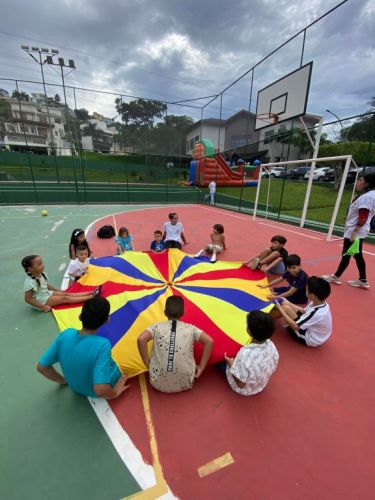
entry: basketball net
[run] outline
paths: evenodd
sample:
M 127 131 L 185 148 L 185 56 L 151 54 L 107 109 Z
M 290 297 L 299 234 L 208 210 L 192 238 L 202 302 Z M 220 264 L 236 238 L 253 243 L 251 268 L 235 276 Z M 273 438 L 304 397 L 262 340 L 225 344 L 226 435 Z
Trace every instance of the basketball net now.
M 256 115 L 256 119 L 263 121 L 271 125 L 273 124 L 277 124 L 279 121 L 279 116 L 278 114 L 270 113 L 261 113 L 263 114 Z

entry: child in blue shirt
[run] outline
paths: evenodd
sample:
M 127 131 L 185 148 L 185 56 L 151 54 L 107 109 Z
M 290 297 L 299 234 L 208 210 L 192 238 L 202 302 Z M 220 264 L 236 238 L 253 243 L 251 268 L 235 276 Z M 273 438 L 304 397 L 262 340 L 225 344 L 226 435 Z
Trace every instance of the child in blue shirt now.
M 292 254 L 287 257 L 286 262 L 287 271 L 280 277 L 272 281 L 267 285 L 259 285 L 260 288 L 273 287 L 273 285 L 286 281 L 288 282 L 288 286 L 273 288 L 273 293 L 267 298 L 270 300 L 275 300 L 279 297 L 287 298 L 291 303 L 303 305 L 307 303 L 306 288 L 308 279 L 308 275 L 301 268 L 301 260 L 299 256 L 295 254 Z
M 117 252 L 116 250 L 117 255 L 120 255 L 126 251 L 134 251 L 133 240 L 133 236 L 129 234 L 128 228 L 124 227 L 120 227 L 118 234 L 115 238 L 115 242 L 117 243 Z
M 83 326 L 80 330 L 69 328 L 63 331 L 54 341 L 39 361 L 37 370 L 46 378 L 62 385 L 68 384 L 74 391 L 85 396 L 100 397 L 107 399 L 112 399 L 116 398 L 131 386 L 126 384 L 127 376 L 122 374 L 111 355 L 111 342 L 106 338 L 96 335 L 97 330 L 109 320 L 110 305 L 106 298 L 96 297 L 84 303 L 80 317 Z M 55 363 L 60 363 L 63 374 L 62 376 L 54 367 Z
M 155 230 L 154 233 L 154 240 L 151 242 L 150 247 L 151 251 L 159 253 L 164 251 L 166 247 L 165 248 L 165 243 L 162 239 L 162 231 L 160 230 Z

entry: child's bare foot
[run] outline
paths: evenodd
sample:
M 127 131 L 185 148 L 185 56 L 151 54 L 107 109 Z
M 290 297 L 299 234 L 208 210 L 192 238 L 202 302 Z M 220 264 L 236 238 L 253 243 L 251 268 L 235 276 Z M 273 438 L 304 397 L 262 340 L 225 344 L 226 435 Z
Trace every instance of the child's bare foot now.
M 46 312 L 50 312 L 52 309 L 52 307 L 48 305 L 44 305 L 43 307 L 43 311 Z
M 253 270 L 254 270 L 258 269 L 260 261 L 260 259 L 258 258 L 254 258 L 251 262 L 250 268 Z

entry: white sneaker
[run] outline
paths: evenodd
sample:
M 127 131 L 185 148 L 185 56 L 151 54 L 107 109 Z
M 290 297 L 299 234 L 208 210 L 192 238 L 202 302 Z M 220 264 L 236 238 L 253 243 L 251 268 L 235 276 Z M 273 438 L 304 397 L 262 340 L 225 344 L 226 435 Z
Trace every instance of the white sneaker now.
M 216 262 L 217 258 L 216 255 L 213 255 L 210 260 L 210 262 Z
M 342 284 L 341 283 L 341 282 L 340 278 L 339 278 L 333 274 L 329 274 L 331 275 L 322 275 L 321 277 L 328 282 L 337 284 L 338 285 Z
M 193 256 L 196 258 L 201 256 L 204 252 L 203 248 L 202 250 L 201 250 L 196 254 Z
M 369 289 L 370 287 L 369 283 L 366 280 L 366 282 L 359 280 L 350 280 L 346 282 L 348 283 L 347 284 L 351 286 L 360 288 Z
M 253 259 L 251 265 L 250 263 L 250 267 L 253 271 L 254 270 L 258 269 L 260 261 L 261 260 L 257 257 Z

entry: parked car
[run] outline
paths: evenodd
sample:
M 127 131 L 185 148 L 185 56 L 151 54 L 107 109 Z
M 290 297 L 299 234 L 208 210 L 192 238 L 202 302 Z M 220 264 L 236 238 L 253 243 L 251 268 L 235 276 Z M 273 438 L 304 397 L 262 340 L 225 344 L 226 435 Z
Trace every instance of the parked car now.
M 283 173 L 284 172 L 284 168 L 282 167 L 274 167 L 267 170 L 264 170 L 262 173 L 262 178 L 270 176 L 268 177 L 276 178 L 280 177 Z
M 329 168 L 324 174 L 323 177 L 323 181 L 326 182 L 334 182 L 335 180 L 335 171 L 333 168 Z
M 324 175 L 326 171 L 330 170 L 330 167 L 321 167 L 319 168 L 314 169 L 313 180 L 314 181 L 322 182 L 324 179 Z M 310 171 L 309 171 L 305 174 L 304 179 L 307 180 L 309 179 Z
M 335 169 L 331 168 L 325 172 L 324 176 L 323 181 L 328 182 L 334 182 L 335 180 Z M 355 180 L 357 173 L 357 169 L 350 169 L 347 177 L 346 184 L 353 184 Z M 363 168 L 362 168 L 358 171 L 358 175 L 365 173 L 375 173 L 375 166 L 368 166 Z
M 310 171 L 310 167 L 304 166 L 300 166 L 302 167 L 297 167 L 286 171 L 286 172 L 282 177 L 286 176 L 285 177 L 286 179 L 297 180 L 304 180 L 304 175 Z

